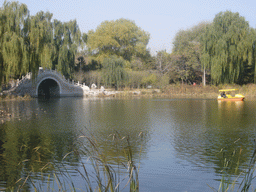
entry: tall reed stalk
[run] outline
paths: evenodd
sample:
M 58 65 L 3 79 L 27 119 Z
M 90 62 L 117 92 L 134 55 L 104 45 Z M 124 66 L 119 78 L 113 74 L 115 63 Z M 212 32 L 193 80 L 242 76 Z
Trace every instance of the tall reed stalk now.
M 237 184 L 237 180 L 243 175 L 244 175 L 241 183 L 239 184 L 237 192 L 238 191 L 245 192 L 249 192 L 253 179 L 255 179 L 256 176 L 253 176 L 254 173 L 256 168 L 255 163 L 256 165 L 256 142 L 254 141 L 255 144 L 253 153 L 250 159 L 247 172 L 246 170 L 242 172 L 233 180 L 232 181 L 231 176 L 232 175 L 228 174 L 228 170 L 231 165 L 232 162 L 226 158 L 225 157 L 225 153 L 223 153 L 224 160 L 224 164 L 222 172 L 222 177 L 220 182 L 219 189 L 217 190 L 211 187 L 210 187 L 213 191 L 218 192 L 222 192 L 235 191 L 235 187 Z M 239 152 L 239 157 L 237 162 L 236 165 L 235 171 L 237 171 L 239 166 L 240 154 L 241 156 L 242 149 L 240 149 Z M 232 156 L 233 158 L 236 151 L 234 150 L 232 154 Z M 256 189 L 250 189 L 255 192 L 256 192 Z
M 256 168 L 255 164 L 256 162 L 256 141 L 254 141 L 255 147 L 254 146 L 254 151 L 250 160 L 248 167 L 248 169 L 244 178 L 240 186 L 241 188 L 242 186 L 242 188 L 241 192 L 248 192 L 250 187 L 252 183 L 252 180 L 256 177 L 253 177 L 253 174 Z M 256 192 L 256 189 L 255 190 Z
M 33 175 L 38 175 L 38 172 L 29 171 L 26 177 L 21 177 L 15 184 L 15 186 L 11 186 L 4 190 L 13 192 L 20 191 L 28 191 L 23 187 L 30 186 L 30 191 L 69 191 L 106 192 L 118 192 L 128 188 L 130 192 L 139 192 L 139 185 L 138 170 L 133 158 L 133 153 L 129 136 L 120 138 L 120 134 L 116 133 L 111 136 L 113 136 L 113 143 L 115 141 L 116 151 L 125 154 L 126 160 L 118 158 L 118 165 L 116 168 L 108 159 L 102 150 L 93 134 L 89 134 L 78 137 L 80 138 L 82 144 L 76 149 L 65 155 L 62 162 L 55 163 L 54 160 L 49 162 L 41 168 L 41 179 L 33 180 Z M 76 174 L 81 178 L 82 182 L 80 182 L 78 187 L 77 184 L 63 161 L 72 154 L 79 158 L 80 167 L 75 169 Z M 50 168 L 54 170 L 46 176 L 45 172 Z M 119 141 L 125 141 L 125 146 L 121 145 Z M 125 174 L 124 170 L 127 170 Z

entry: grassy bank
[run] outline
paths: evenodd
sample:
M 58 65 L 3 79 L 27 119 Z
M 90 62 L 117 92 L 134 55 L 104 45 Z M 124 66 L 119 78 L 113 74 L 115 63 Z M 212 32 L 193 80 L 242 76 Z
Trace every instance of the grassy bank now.
M 165 87 L 161 89 L 157 89 L 151 88 L 153 89 L 122 89 L 119 93 L 114 96 L 117 97 L 153 97 L 174 98 L 190 98 L 211 99 L 216 99 L 218 95 L 218 90 L 220 89 L 224 89 L 233 88 L 238 89 L 238 93 L 242 94 L 247 98 L 252 98 L 256 97 L 256 85 L 254 84 L 250 84 L 241 86 L 237 85 L 221 85 L 217 86 L 209 85 L 205 86 L 195 85 L 187 85 L 173 84 Z

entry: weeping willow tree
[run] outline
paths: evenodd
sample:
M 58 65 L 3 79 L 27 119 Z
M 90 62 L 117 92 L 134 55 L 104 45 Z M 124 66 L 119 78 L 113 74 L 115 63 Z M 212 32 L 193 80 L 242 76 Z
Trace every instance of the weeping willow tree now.
M 103 66 L 102 73 L 103 71 L 103 78 L 105 85 L 110 86 L 115 86 L 117 89 L 128 79 L 128 75 L 124 68 L 125 64 L 125 60 L 123 58 L 119 58 L 116 56 L 111 56 L 110 58 L 106 58 L 104 59 L 102 64 Z
M 256 83 L 256 59 L 255 61 L 256 57 L 256 29 L 252 28 L 250 29 L 250 33 L 248 37 L 247 37 L 248 46 L 252 46 L 252 50 L 249 55 L 249 61 L 250 61 L 247 66 L 246 71 L 248 75 L 247 79 L 248 79 L 249 82 L 253 82 Z
M 71 73 L 73 73 L 75 66 L 75 56 L 77 52 L 78 47 L 81 45 L 82 41 L 81 33 L 78 26 L 76 21 L 70 21 L 66 23 L 62 24 L 62 23 L 56 20 L 55 20 L 54 24 L 56 28 L 54 36 L 55 46 L 58 57 L 55 59 L 55 63 L 57 70 L 67 77 L 69 77 Z
M 59 71 L 68 78 L 73 71 L 75 66 L 75 57 L 78 47 L 81 46 L 82 40 L 81 33 L 75 20 L 64 23 L 56 20 L 52 21 L 53 14 L 41 11 L 34 16 L 30 16 L 26 5 L 15 2 L 8 2 L 6 0 L 0 10 L 0 83 L 8 82 L 9 78 L 18 78 L 28 72 L 31 72 L 35 75 L 40 67 L 59 70 Z
M 245 70 L 246 66 L 253 65 L 253 46 L 251 37 L 250 32 L 251 30 L 247 21 L 237 13 L 233 13 L 229 11 L 221 12 L 215 16 L 212 25 L 208 26 L 205 33 L 202 38 L 203 48 L 202 55 L 201 59 L 204 66 L 210 69 L 212 81 L 217 84 L 222 83 L 243 83 L 243 78 L 245 75 Z
M 0 10 L 0 70 L 1 68 L 0 77 L 0 83 L 8 81 L 9 77 L 13 77 L 18 76 L 28 71 L 29 67 L 29 56 L 27 43 L 28 35 L 28 28 L 29 12 L 25 4 L 20 4 L 16 2 L 6 2 L 6 0 Z
M 52 21 L 52 14 L 48 12 L 39 12 L 35 16 L 31 17 L 30 24 L 30 56 L 31 70 L 35 69 L 37 70 L 39 66 L 44 67 L 42 68 L 56 69 L 68 78 L 70 75 L 73 71 L 75 66 L 75 57 L 78 48 L 81 44 L 81 34 L 78 26 L 76 20 L 63 23 L 57 20 Z
M 51 20 L 53 15 L 51 13 L 47 12 L 45 13 L 41 11 L 34 16 L 31 17 L 29 24 L 29 43 L 30 69 L 34 75 L 37 71 L 40 66 L 44 68 L 48 68 L 51 69 L 52 67 L 52 63 L 55 52 L 53 44 L 53 26 Z

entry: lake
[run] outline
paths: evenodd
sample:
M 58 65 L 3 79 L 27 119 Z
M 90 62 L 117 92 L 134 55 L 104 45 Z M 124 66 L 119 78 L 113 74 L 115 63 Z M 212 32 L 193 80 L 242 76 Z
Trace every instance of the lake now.
M 139 182 L 140 191 L 163 191 L 198 192 L 212 191 L 211 187 L 218 189 L 222 177 L 225 160 L 229 160 L 227 172 L 231 180 L 235 179 L 247 169 L 255 146 L 256 130 L 256 102 L 252 100 L 239 101 L 235 102 L 197 99 L 157 99 L 153 98 L 147 99 L 143 98 L 127 99 L 105 98 L 60 98 L 47 100 L 18 101 L 0 102 L 0 109 L 7 109 L 12 116 L 4 123 L 0 125 L 0 189 L 12 185 L 26 173 L 30 172 L 29 184 L 23 189 L 34 191 L 33 185 L 42 177 L 40 169 L 48 162 L 52 162 L 68 172 L 79 189 L 86 191 L 85 184 L 83 180 L 76 170 L 82 170 L 82 164 L 88 161 L 86 154 L 79 157 L 72 153 L 66 154 L 88 143 L 78 136 L 92 134 L 97 140 L 100 148 L 115 168 L 120 160 L 126 157 L 118 154 L 116 144 L 113 140 L 113 133 L 120 138 L 129 135 L 134 161 L 139 168 Z M 45 177 L 53 170 L 49 167 Z M 120 145 L 125 145 L 123 138 Z M 239 178 L 237 183 L 241 182 L 243 178 Z M 256 188 L 255 180 L 252 186 Z M 123 190 L 128 192 L 128 187 Z M 121 168 L 122 172 L 126 170 Z

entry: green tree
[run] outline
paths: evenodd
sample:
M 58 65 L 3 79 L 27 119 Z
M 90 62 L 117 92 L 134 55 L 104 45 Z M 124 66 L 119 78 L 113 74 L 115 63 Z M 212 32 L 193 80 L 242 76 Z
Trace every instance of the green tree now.
M 81 33 L 77 24 L 76 20 L 73 20 L 63 24 L 59 23 L 61 22 L 55 21 L 55 22 L 57 29 L 55 36 L 55 40 L 56 44 L 55 43 L 58 58 L 56 58 L 57 62 L 57 67 L 56 65 L 57 70 L 67 77 L 69 77 L 73 72 L 75 68 L 75 57 L 78 49 L 81 44 L 82 40 Z
M 142 82 L 143 77 L 147 76 L 149 74 L 145 71 L 128 71 L 129 81 L 129 83 L 128 81 L 130 87 L 133 88 L 141 88 Z
M 93 54 L 97 61 L 101 62 L 107 57 L 114 55 L 121 57 L 130 62 L 133 56 L 142 57 L 148 54 L 146 47 L 149 41 L 150 35 L 137 26 L 134 22 L 126 19 L 117 19 L 119 20 L 105 21 L 100 24 L 95 31 L 90 31 L 88 34 L 87 45 Z
M 176 55 L 176 59 L 179 59 L 179 61 L 175 62 L 177 66 L 176 65 L 177 74 L 179 74 L 181 79 L 185 79 L 187 81 L 192 81 L 201 80 L 205 85 L 204 77 L 203 79 L 205 72 L 204 67 L 201 62 L 201 54 L 202 50 L 201 46 L 202 46 L 201 40 L 204 33 L 205 33 L 206 27 L 210 25 L 210 23 L 203 22 L 187 30 L 182 30 L 177 33 L 174 40 L 173 45 L 174 45 L 173 50 L 173 54 Z
M 110 58 L 106 58 L 104 59 L 102 64 L 103 66 L 102 73 L 103 71 L 103 77 L 104 83 L 108 86 L 115 86 L 117 89 L 127 80 L 128 76 L 128 75 L 124 68 L 125 62 L 126 61 L 122 58 L 118 58 L 117 56 L 111 56 Z
M 15 2 L 8 2 L 6 0 L 0 10 L 0 85 L 2 82 L 8 82 L 9 78 L 16 78 L 30 71 L 35 75 L 40 67 L 52 69 L 57 69 L 67 77 L 71 75 L 75 67 L 75 56 L 78 48 L 84 46 L 80 43 L 85 43 L 87 40 L 87 36 L 85 33 L 81 38 L 81 33 L 75 20 L 64 23 L 56 20 L 52 21 L 52 14 L 48 12 L 44 13 L 43 11 L 38 12 L 35 16 L 30 16 L 26 5 Z
M 37 73 L 39 67 L 47 68 L 51 69 L 54 56 L 53 35 L 53 28 L 51 20 L 53 15 L 51 13 L 47 12 L 45 13 L 41 11 L 42 12 L 38 12 L 35 16 L 31 16 L 30 20 L 29 31 L 29 47 L 30 69 L 34 75 L 35 74 Z
M 250 36 L 248 36 L 249 40 L 246 42 L 251 42 L 251 43 L 253 50 L 251 54 L 249 54 L 249 61 L 252 61 L 248 63 L 250 67 L 245 70 L 247 70 L 248 78 L 253 77 L 253 80 L 252 80 L 248 82 L 252 82 L 256 83 L 256 29 L 252 28 L 251 28 L 250 32 Z
M 203 41 L 202 61 L 204 66 L 210 68 L 211 72 L 211 77 L 214 83 L 243 83 L 243 79 L 245 71 L 245 65 L 253 65 L 253 42 L 250 38 L 250 30 L 249 23 L 244 19 L 246 18 L 240 16 L 239 13 L 233 13 L 229 11 L 221 12 L 216 15 L 211 26 L 207 27 L 206 33 L 204 34 Z
M 76 21 L 71 21 L 64 23 L 57 20 L 51 21 L 53 15 L 48 12 L 40 12 L 35 15 L 31 17 L 30 24 L 29 38 L 30 46 L 29 44 L 30 52 L 30 65 L 33 73 L 37 72 L 39 66 L 44 67 L 42 68 L 56 69 L 60 72 L 67 77 L 70 77 L 75 67 L 75 56 L 77 52 L 79 46 L 81 45 L 82 39 L 80 31 Z
M 28 27 L 29 13 L 26 4 L 20 4 L 17 2 L 8 2 L 6 0 L 0 10 L 0 70 L 0 84 L 3 79 L 6 83 L 11 75 L 13 77 L 18 76 L 28 71 L 28 50 L 26 40 L 28 37 Z
M 167 53 L 166 50 L 160 50 L 162 51 L 158 51 L 156 56 L 155 57 L 155 68 L 161 73 L 159 74 L 164 74 L 168 72 L 170 70 L 171 70 L 173 62 L 172 62 L 171 58 L 171 54 Z
M 150 75 L 143 77 L 142 81 L 142 85 L 143 84 L 146 86 L 151 85 L 155 85 L 157 81 L 157 77 L 156 74 L 152 73 Z

